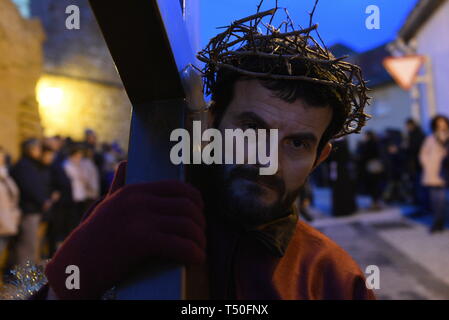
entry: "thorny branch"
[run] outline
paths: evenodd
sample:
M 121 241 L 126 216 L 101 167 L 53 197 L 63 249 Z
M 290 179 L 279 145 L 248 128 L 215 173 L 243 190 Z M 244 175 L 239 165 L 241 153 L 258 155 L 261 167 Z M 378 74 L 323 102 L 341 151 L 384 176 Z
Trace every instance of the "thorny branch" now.
M 308 27 L 296 29 L 287 9 L 279 10 L 277 0 L 274 8 L 264 11 L 260 11 L 264 0 L 260 0 L 256 13 L 247 17 L 232 22 L 229 26 L 223 27 L 224 31 L 212 38 L 207 46 L 197 54 L 197 58 L 206 64 L 202 70 L 206 95 L 210 94 L 215 86 L 218 69 L 228 69 L 250 77 L 314 82 L 319 85 L 331 86 L 338 89 L 344 102 L 350 109 L 349 115 L 342 131 L 333 138 L 360 131 L 370 116 L 365 113 L 364 109 L 370 99 L 367 95 L 368 90 L 359 67 L 343 60 L 347 56 L 335 58 L 326 47 L 317 30 L 318 26 L 313 23 L 313 16 L 320 0 L 316 0 L 310 15 Z M 272 24 L 278 11 L 284 12 L 285 18 L 277 28 Z M 316 33 L 319 42 L 310 35 L 312 31 Z M 248 64 L 249 58 L 253 62 Z M 303 70 L 305 65 L 307 70 Z

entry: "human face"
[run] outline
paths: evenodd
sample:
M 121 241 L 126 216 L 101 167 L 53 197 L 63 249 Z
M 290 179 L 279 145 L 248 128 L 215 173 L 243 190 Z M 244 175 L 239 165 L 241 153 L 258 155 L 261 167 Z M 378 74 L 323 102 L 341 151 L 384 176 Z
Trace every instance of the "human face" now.
M 448 131 L 449 129 L 449 127 L 447 121 L 443 118 L 439 118 L 436 123 L 437 131 Z
M 44 151 L 42 155 L 42 163 L 45 165 L 51 165 L 54 159 L 55 153 L 52 151 Z
M 411 132 L 415 129 L 415 125 L 411 123 L 406 123 L 405 128 L 406 126 L 406 130 L 409 132 Z
M 83 153 L 80 151 L 78 151 L 76 152 L 70 156 L 71 161 L 77 164 L 79 164 L 83 158 Z
M 30 157 L 36 160 L 40 159 L 42 154 L 42 148 L 40 144 L 36 143 L 36 144 L 31 145 L 28 150 L 28 153 Z
M 96 143 L 96 135 L 93 133 L 89 133 L 88 135 L 87 133 L 86 139 L 87 143 L 92 144 L 90 145 L 95 145 Z
M 61 144 L 61 140 L 55 137 L 49 137 L 51 138 L 46 138 L 45 143 L 47 145 L 53 150 L 56 152 L 57 151 L 59 151 L 62 145 Z
M 250 165 L 225 164 L 218 167 L 219 174 L 216 182 L 218 191 L 221 192 L 221 205 L 225 208 L 227 217 L 250 225 L 265 223 L 284 215 L 297 197 L 300 188 L 314 168 L 328 156 L 331 147 L 328 143 L 318 156 L 317 150 L 320 140 L 332 117 L 332 110 L 328 107 L 312 107 L 302 100 L 297 100 L 291 104 L 274 96 L 272 92 L 264 87 L 256 80 L 240 80 L 235 84 L 233 100 L 227 108 L 218 128 L 224 136 L 224 129 L 278 129 L 278 135 L 277 147 L 278 153 L 278 170 L 274 175 L 268 176 L 259 175 L 260 164 Z

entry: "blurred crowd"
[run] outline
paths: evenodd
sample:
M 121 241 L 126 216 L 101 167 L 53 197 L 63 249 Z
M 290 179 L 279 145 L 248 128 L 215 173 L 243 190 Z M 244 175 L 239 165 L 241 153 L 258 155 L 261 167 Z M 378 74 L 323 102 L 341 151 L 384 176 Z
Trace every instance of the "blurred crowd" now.
M 388 129 L 382 132 L 365 131 L 362 138 L 351 152 L 348 142 L 345 138 L 334 141 L 334 150 L 325 164 L 317 168 L 311 180 L 312 185 L 320 187 L 330 187 L 332 191 L 332 216 L 343 216 L 353 214 L 358 210 L 356 197 L 363 194 L 371 199 L 371 206 L 369 210 L 377 211 L 389 205 L 409 205 L 414 208 L 414 216 L 433 214 L 433 222 L 430 228 L 431 232 L 443 231 L 446 212 L 447 190 L 449 183 L 449 121 L 447 117 L 439 115 L 432 119 L 430 125 L 431 131 L 426 135 L 421 127 L 412 118 L 406 121 L 403 130 Z M 300 206 L 302 215 L 309 220 L 313 219 L 306 207 L 313 202 L 313 194 L 309 183 L 303 192 Z
M 125 154 L 118 144 L 110 144 L 104 143 L 98 146 L 96 132 L 86 129 L 84 141 L 76 141 L 58 136 L 48 137 L 41 139 L 28 139 L 21 144 L 21 156 L 16 163 L 11 163 L 11 159 L 6 150 L 0 147 L 0 261 L 3 256 L 3 263 L 4 271 L 17 264 L 23 264 L 28 261 L 35 262 L 51 257 L 61 243 L 80 221 L 83 214 L 91 205 L 107 192 L 113 177 L 115 169 L 119 162 L 125 158 Z

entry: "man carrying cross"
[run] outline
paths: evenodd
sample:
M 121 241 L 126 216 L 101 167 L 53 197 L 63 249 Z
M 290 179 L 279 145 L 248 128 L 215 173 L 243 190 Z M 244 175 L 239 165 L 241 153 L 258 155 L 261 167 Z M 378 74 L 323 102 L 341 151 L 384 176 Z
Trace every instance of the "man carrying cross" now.
M 260 164 L 219 164 L 186 167 L 187 183 L 169 180 L 125 185 L 126 162 L 120 165 L 108 194 L 86 213 L 82 223 L 72 232 L 47 266 L 45 272 L 48 279 L 48 298 L 69 299 L 99 299 L 106 291 L 120 283 L 142 265 L 147 263 L 174 262 L 192 268 L 202 265 L 206 266 L 210 299 L 374 299 L 374 294 L 366 287 L 363 273 L 349 255 L 331 240 L 298 218 L 294 205 L 300 189 L 313 170 L 327 158 L 332 148 L 331 139 L 361 130 L 367 117 L 364 111 L 367 100 L 365 83 L 358 67 L 335 58 L 310 35 L 316 26 L 296 31 L 289 17 L 279 28 L 272 27 L 272 18 L 277 10 L 269 10 L 234 22 L 223 32 L 212 39 L 197 57 L 206 64 L 202 72 L 207 95 L 212 94 L 212 105 L 207 111 L 209 125 L 223 133 L 225 129 L 277 129 L 278 170 L 274 175 L 259 175 Z M 66 267 L 76 265 L 81 273 L 80 288 L 72 291 L 66 287 Z

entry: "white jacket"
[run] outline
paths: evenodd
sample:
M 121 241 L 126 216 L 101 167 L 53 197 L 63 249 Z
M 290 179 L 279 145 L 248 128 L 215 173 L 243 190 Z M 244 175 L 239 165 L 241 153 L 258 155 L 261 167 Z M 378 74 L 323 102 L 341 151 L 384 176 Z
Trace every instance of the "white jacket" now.
M 88 158 L 82 159 L 80 164 L 82 168 L 86 178 L 86 190 L 88 199 L 97 199 L 100 195 L 100 180 L 99 173 L 97 168 L 92 160 Z
M 71 182 L 72 196 L 74 202 L 80 202 L 84 201 L 88 199 L 88 179 L 83 168 L 81 164 L 72 162 L 70 159 L 64 160 L 63 167 Z
M 12 236 L 17 234 L 21 215 L 20 210 L 18 206 L 19 195 L 19 191 L 17 186 L 10 176 L 9 176 L 5 167 L 0 167 L 0 237 L 8 236 Z

